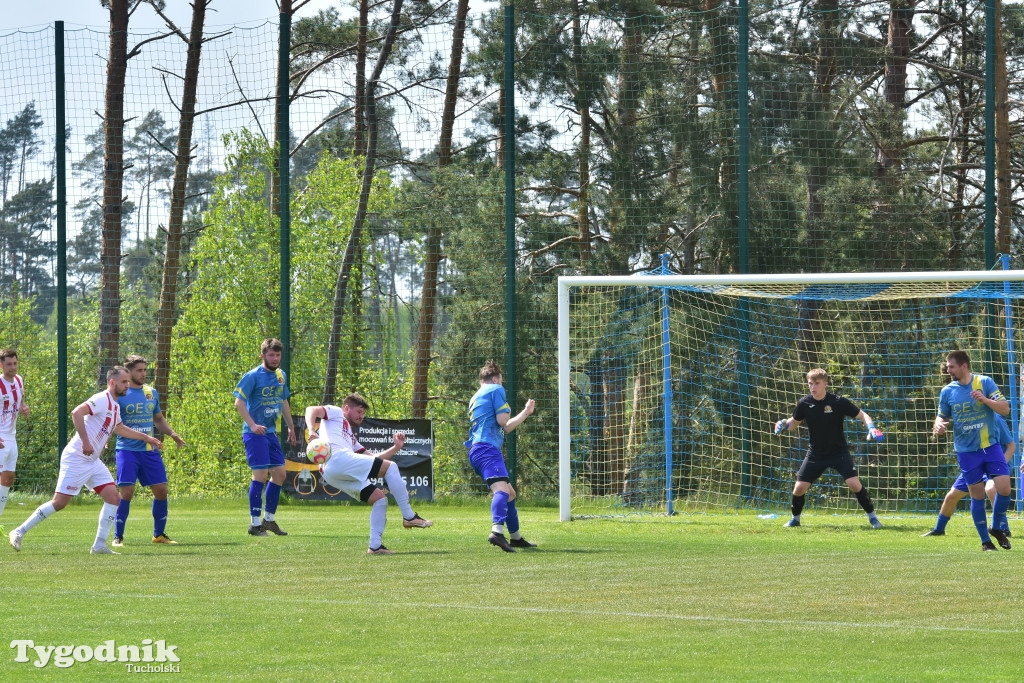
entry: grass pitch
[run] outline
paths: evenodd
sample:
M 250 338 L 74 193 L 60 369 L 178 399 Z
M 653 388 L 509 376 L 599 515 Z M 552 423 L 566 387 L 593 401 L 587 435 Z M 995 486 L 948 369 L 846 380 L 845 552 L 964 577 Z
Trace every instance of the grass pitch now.
M 432 529 L 403 529 L 397 509 L 391 506 L 385 541 L 395 556 L 366 556 L 369 508 L 353 506 L 282 506 L 277 517 L 288 537 L 248 537 L 245 501 L 172 501 L 168 531 L 180 546 L 152 545 L 149 506 L 140 499 L 133 507 L 122 556 L 89 556 L 99 505 L 72 505 L 29 533 L 19 554 L 4 542 L 0 552 L 2 586 L 0 679 L 115 679 L 132 675 L 124 663 L 78 662 L 69 670 L 17 662 L 8 641 L 29 638 L 39 645 L 141 644 L 148 637 L 177 647 L 181 679 L 282 680 L 851 680 L 1019 680 L 1024 666 L 1024 598 L 1015 587 L 1024 556 L 1024 526 L 1018 522 L 1020 549 L 983 554 L 968 514 L 957 514 L 943 538 L 920 538 L 933 519 L 882 517 L 885 529 L 872 531 L 863 516 L 835 517 L 807 511 L 801 529 L 782 529 L 786 517 L 765 521 L 750 513 L 558 522 L 556 509 L 521 509 L 524 534 L 541 548 L 508 555 L 487 544 L 489 506 L 418 506 L 417 511 L 436 522 Z M 10 503 L 0 522 L 10 531 L 34 508 Z

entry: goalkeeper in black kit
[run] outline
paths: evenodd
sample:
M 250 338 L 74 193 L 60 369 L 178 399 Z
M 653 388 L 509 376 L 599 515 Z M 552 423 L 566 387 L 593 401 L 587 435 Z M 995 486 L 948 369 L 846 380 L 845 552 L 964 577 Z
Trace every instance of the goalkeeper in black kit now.
M 873 503 L 866 489 L 859 480 L 844 433 L 844 422 L 847 417 L 861 420 L 867 429 L 869 439 L 884 441 L 884 434 L 875 427 L 870 416 L 847 399 L 827 391 L 828 375 L 824 369 L 816 368 L 806 374 L 810 394 L 800 399 L 793 412 L 793 416 L 775 423 L 774 433 L 778 434 L 785 430 L 795 430 L 806 420 L 808 428 L 810 444 L 808 452 L 799 469 L 792 497 L 792 518 L 786 523 L 785 527 L 799 527 L 807 490 L 829 468 L 836 470 L 841 476 L 867 514 L 872 527 L 878 529 L 883 526 L 875 513 Z

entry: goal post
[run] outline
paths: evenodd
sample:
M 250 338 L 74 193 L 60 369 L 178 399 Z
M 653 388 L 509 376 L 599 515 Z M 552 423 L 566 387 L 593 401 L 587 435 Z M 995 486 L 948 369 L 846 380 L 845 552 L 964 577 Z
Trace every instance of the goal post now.
M 881 511 L 934 513 L 958 472 L 951 438 L 936 440 L 930 432 L 940 390 L 949 380 L 942 370 L 945 354 L 954 348 L 969 352 L 975 372 L 992 376 L 1012 402 L 1008 421 L 1016 438 L 1019 434 L 1018 382 L 1024 381 L 1014 350 L 1014 332 L 1024 311 L 1024 270 L 757 275 L 685 275 L 654 273 L 631 276 L 566 276 L 558 278 L 559 508 L 562 522 L 577 516 L 738 509 L 781 511 L 788 506 L 790 488 L 807 445 L 806 430 L 773 437 L 768 425 L 790 414 L 797 400 L 808 392 L 804 373 L 817 366 L 830 372 L 830 389 L 862 407 L 888 435 L 884 444 L 867 443 L 861 424 L 846 421 L 846 434 L 859 471 Z M 824 476 L 808 498 L 808 510 L 854 511 L 857 503 L 835 474 Z M 1021 508 L 1020 471 L 1015 470 L 1017 511 Z

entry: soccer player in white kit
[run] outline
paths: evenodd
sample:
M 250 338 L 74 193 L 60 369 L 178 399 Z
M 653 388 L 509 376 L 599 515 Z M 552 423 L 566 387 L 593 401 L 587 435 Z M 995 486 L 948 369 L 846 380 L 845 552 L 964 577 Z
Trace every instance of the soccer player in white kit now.
M 18 454 L 18 448 L 16 440 L 16 423 L 19 415 L 29 416 L 29 408 L 25 400 L 23 379 L 17 374 L 18 366 L 18 357 L 15 349 L 9 348 L 0 352 L 0 363 L 2 370 L 0 377 L 0 517 L 2 515 L 8 499 L 8 493 L 14 481 Z
M 112 475 L 99 457 L 112 434 L 143 441 L 158 449 L 162 448 L 162 442 L 154 437 L 130 428 L 122 423 L 117 398 L 128 392 L 129 374 L 125 367 L 115 366 L 107 372 L 107 389 L 95 394 L 72 411 L 72 418 L 76 433 L 62 452 L 56 490 L 52 500 L 38 507 L 29 518 L 9 534 L 10 545 L 16 550 L 20 550 L 24 535 L 32 528 L 67 505 L 69 501 L 86 487 L 90 487 L 105 501 L 99 517 L 98 531 L 90 553 L 95 554 L 118 554 L 107 546 L 107 538 L 114 523 L 119 497 Z
M 411 509 L 407 488 L 398 468 L 390 459 L 405 445 L 405 434 L 401 432 L 394 434 L 392 447 L 380 453 L 372 454 L 357 441 L 353 428 L 359 428 L 369 405 L 361 395 L 354 393 L 345 398 L 341 407 L 331 405 L 306 407 L 305 422 L 309 429 L 309 439 L 324 438 L 331 444 L 332 456 L 321 468 L 322 477 L 327 483 L 351 496 L 371 505 L 369 554 L 394 554 L 381 543 L 386 523 L 387 496 L 379 486 L 370 483 L 370 479 L 383 477 L 403 514 L 403 527 L 408 528 L 424 528 L 432 526 L 434 522 L 422 518 Z

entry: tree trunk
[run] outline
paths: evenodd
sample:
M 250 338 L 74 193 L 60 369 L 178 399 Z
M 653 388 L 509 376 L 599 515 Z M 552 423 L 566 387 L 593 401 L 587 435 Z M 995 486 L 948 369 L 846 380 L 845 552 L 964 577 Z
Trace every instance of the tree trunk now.
M 423 284 L 420 300 L 420 313 L 415 352 L 413 387 L 411 410 L 413 418 L 425 418 L 429 397 L 428 384 L 437 306 L 438 274 L 442 253 L 441 245 L 442 232 L 434 220 L 428 229 L 424 268 Z M 443 169 L 450 165 L 452 160 L 452 143 L 454 122 L 461 71 L 464 37 L 470 0 L 459 0 L 456 14 L 439 141 L 438 168 Z
M 910 40 L 916 0 L 890 0 L 885 76 L 884 107 L 880 118 L 881 128 L 876 159 L 879 178 L 892 187 L 901 168 L 902 162 L 903 123 L 906 98 L 907 65 L 910 57 Z
M 1008 80 L 1007 76 L 1006 55 L 1002 31 L 1002 0 L 994 0 L 995 12 L 995 131 L 996 154 L 995 161 L 996 185 L 996 252 L 1009 255 L 1011 251 L 1012 210 L 1011 161 L 1011 136 L 1009 118 Z
M 102 207 L 100 321 L 98 351 L 98 367 L 97 386 L 105 385 L 106 370 L 119 363 L 120 272 L 123 204 L 124 157 L 124 93 L 128 54 L 127 48 L 129 13 L 129 0 L 110 0 L 110 21 L 108 66 L 105 93 L 104 130 L 104 185 Z
M 608 219 L 612 245 L 610 267 L 610 274 L 627 274 L 629 269 L 629 256 L 635 245 L 637 235 L 633 234 L 631 228 L 635 221 L 630 220 L 630 198 L 633 188 L 634 157 L 637 141 L 637 132 L 636 128 L 640 95 L 640 54 L 642 42 L 642 24 L 644 17 L 638 7 L 626 7 L 616 99 L 617 103 L 612 156 L 612 178 Z M 618 449 L 622 450 L 623 444 L 619 444 Z
M 353 156 L 366 156 L 366 136 L 364 116 L 364 104 L 366 84 L 365 77 L 365 71 L 367 51 L 368 13 L 369 0 L 359 0 L 359 22 L 357 35 L 355 76 L 353 139 Z
M 168 397 L 168 382 L 171 359 L 171 333 L 177 314 L 177 291 L 181 259 L 181 250 L 188 175 L 190 166 L 195 115 L 196 97 L 206 8 L 211 0 L 192 0 L 193 10 L 184 77 L 172 188 L 170 213 L 168 222 L 156 332 L 154 384 L 159 396 Z
M 573 59 L 577 89 L 576 104 L 580 117 L 580 138 L 578 163 L 579 185 L 579 193 L 577 201 L 577 218 L 579 241 L 580 273 L 586 272 L 586 266 L 590 256 L 589 199 L 590 169 L 590 142 L 591 124 L 589 102 L 589 93 L 585 90 L 586 75 L 583 60 L 581 16 L 580 0 L 573 0 Z
M 371 77 L 367 84 L 365 116 L 367 127 L 367 153 L 365 157 L 360 193 L 351 231 L 336 282 L 330 335 L 327 352 L 326 380 L 321 404 L 332 404 L 335 400 L 337 381 L 338 357 L 341 344 L 341 329 L 343 321 L 349 280 L 365 221 L 374 172 L 377 143 L 377 118 L 375 96 L 376 86 L 393 48 L 401 18 L 402 0 L 395 0 L 389 26 Z

